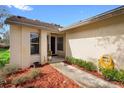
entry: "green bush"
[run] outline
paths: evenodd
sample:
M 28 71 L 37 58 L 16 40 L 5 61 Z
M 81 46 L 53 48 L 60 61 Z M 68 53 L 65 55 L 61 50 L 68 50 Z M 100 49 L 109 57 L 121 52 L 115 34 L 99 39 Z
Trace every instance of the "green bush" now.
M 68 61 L 72 64 L 75 64 L 75 59 L 72 57 L 69 58 L 70 61 Z
M 5 75 L 9 75 L 14 73 L 18 71 L 20 69 L 15 65 L 11 65 L 9 64 L 5 66 L 2 70 L 2 71 Z
M 68 62 L 72 64 L 75 64 L 76 63 L 76 59 L 72 57 L 66 57 L 67 61 Z
M 79 66 L 80 65 L 83 63 L 83 60 L 79 59 L 75 59 L 75 64 Z
M 67 57 L 65 58 L 68 63 L 70 60 L 69 61 L 70 57 Z
M 116 80 L 115 76 L 118 74 L 118 70 L 114 69 L 101 69 L 101 71 L 103 75 L 106 79 L 114 81 L 112 80 Z
M 27 75 L 24 75 L 20 76 L 12 80 L 12 84 L 16 85 L 24 83 L 29 80 L 30 80 L 30 77 Z
M 92 71 L 96 70 L 97 68 L 92 62 L 88 62 L 84 60 L 75 58 L 73 57 L 66 57 L 66 61 L 72 64 L 74 64 L 84 68 L 87 70 Z
M 119 71 L 118 72 L 115 76 L 115 80 L 120 82 L 124 83 L 124 71 L 121 70 Z
M 26 74 L 20 76 L 12 80 L 12 84 L 17 85 L 22 84 L 35 78 L 39 76 L 40 74 L 40 70 L 38 69 L 33 69 Z
M 40 70 L 38 69 L 34 69 L 36 68 L 32 69 L 29 73 L 29 76 L 32 80 L 33 79 L 40 75 Z
M 48 51 L 48 56 L 52 56 L 52 51 Z
M 0 48 L 0 68 L 4 67 L 6 63 L 7 65 L 9 63 L 10 55 L 9 50 L 4 48 Z
M 0 59 L 0 68 L 3 68 L 5 66 L 6 62 L 6 60 Z
M 94 71 L 98 68 L 91 62 L 85 62 L 84 67 L 86 70 L 90 71 Z
M 124 83 L 124 71 L 123 70 L 119 70 L 119 71 L 115 69 L 112 70 L 108 69 L 101 69 L 101 71 L 103 75 L 106 79 L 114 81 L 118 81 Z
M 0 68 L 2 68 L 7 64 L 9 63 L 9 58 L 3 59 L 5 58 L 0 58 Z
M 2 85 L 6 83 L 5 77 L 1 76 L 0 77 L 0 85 Z

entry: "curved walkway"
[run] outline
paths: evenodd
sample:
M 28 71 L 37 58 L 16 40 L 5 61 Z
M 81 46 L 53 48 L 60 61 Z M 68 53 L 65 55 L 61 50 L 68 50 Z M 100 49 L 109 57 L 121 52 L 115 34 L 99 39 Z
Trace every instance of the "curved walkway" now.
M 62 62 L 57 62 L 59 63 L 52 63 L 51 66 L 52 66 L 56 69 L 63 74 L 77 83 L 80 87 L 95 88 L 119 88 L 119 86 L 108 82 L 93 75 L 79 69 L 71 66 L 67 64 Z

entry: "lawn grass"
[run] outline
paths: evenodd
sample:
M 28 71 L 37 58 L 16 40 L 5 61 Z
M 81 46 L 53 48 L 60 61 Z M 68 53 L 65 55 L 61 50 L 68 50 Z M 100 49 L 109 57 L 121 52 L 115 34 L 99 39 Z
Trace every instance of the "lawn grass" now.
M 4 66 L 5 64 L 9 63 L 10 55 L 10 54 L 9 50 L 4 48 L 0 48 L 0 67 Z

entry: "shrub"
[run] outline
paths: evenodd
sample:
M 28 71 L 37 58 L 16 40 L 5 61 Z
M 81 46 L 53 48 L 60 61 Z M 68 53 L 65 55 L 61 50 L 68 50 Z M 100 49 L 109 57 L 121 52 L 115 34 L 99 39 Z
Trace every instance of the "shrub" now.
M 2 85 L 6 83 L 5 77 L 1 76 L 0 77 L 0 85 Z
M 121 70 L 119 71 L 118 72 L 115 76 L 115 80 L 120 82 L 124 83 L 124 71 Z
M 5 59 L 4 58 L 0 58 L 0 68 L 2 68 L 7 64 L 9 63 L 9 58 Z
M 90 71 L 94 71 L 98 68 L 91 62 L 85 62 L 84 67 L 86 70 Z
M 118 72 L 116 69 L 103 69 L 102 67 L 101 71 L 104 77 L 109 80 L 116 80 L 115 76 L 119 73 Z
M 0 68 L 4 67 L 6 63 L 6 61 L 2 59 L 0 59 Z
M 66 57 L 65 59 L 68 63 L 69 61 L 69 57 Z
M 4 67 L 6 63 L 7 65 L 9 63 L 10 55 L 9 50 L 8 49 L 0 48 L 0 68 Z
M 79 59 L 75 59 L 75 64 L 79 66 L 83 63 L 83 60 Z
M 18 71 L 20 69 L 15 65 L 11 65 L 9 64 L 5 66 L 2 70 L 2 71 L 5 75 L 9 75 L 14 73 Z
M 20 76 L 12 80 L 12 84 L 17 85 L 22 84 L 35 78 L 40 75 L 40 73 L 39 69 L 33 69 L 26 74 Z
M 52 51 L 48 51 L 48 56 L 52 56 Z
M 72 57 L 66 57 L 67 62 L 72 63 L 70 64 L 75 64 L 76 62 L 75 63 L 76 59 Z
M 33 69 L 29 72 L 29 76 L 32 80 L 33 79 L 40 75 L 40 70 L 38 69 Z
M 84 60 L 79 59 L 72 57 L 66 57 L 67 62 L 69 62 L 69 63 L 77 65 L 86 69 L 87 70 L 92 71 L 97 69 L 97 68 L 92 62 L 88 62 Z
M 27 75 L 24 75 L 20 76 L 12 80 L 12 84 L 16 85 L 24 83 L 29 80 L 30 80 L 30 77 Z
M 124 83 L 124 71 L 123 70 L 119 70 L 119 71 L 115 69 L 111 70 L 112 69 L 104 69 L 102 68 L 100 69 L 104 77 L 108 80 L 118 81 Z

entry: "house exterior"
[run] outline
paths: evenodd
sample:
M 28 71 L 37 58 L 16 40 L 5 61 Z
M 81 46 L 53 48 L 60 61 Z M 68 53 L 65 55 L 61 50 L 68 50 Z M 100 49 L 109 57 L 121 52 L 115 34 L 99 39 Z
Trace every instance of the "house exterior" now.
M 47 55 L 48 51 L 51 50 L 53 54 L 54 55 L 63 56 L 61 57 L 71 56 L 82 59 L 94 62 L 97 66 L 97 62 L 101 55 L 107 54 L 111 55 L 118 68 L 123 69 L 124 69 L 124 17 L 124 7 L 122 6 L 120 7 L 115 9 L 96 16 L 83 21 L 81 21 L 75 24 L 69 25 L 71 26 L 61 28 L 60 26 L 43 22 L 41 22 L 37 20 L 33 20 L 18 16 L 13 16 L 7 19 L 6 23 L 10 24 L 10 46 L 11 56 L 10 63 L 14 63 L 23 68 L 25 67 L 29 67 L 33 62 L 39 62 L 42 64 L 46 63 L 48 58 Z

